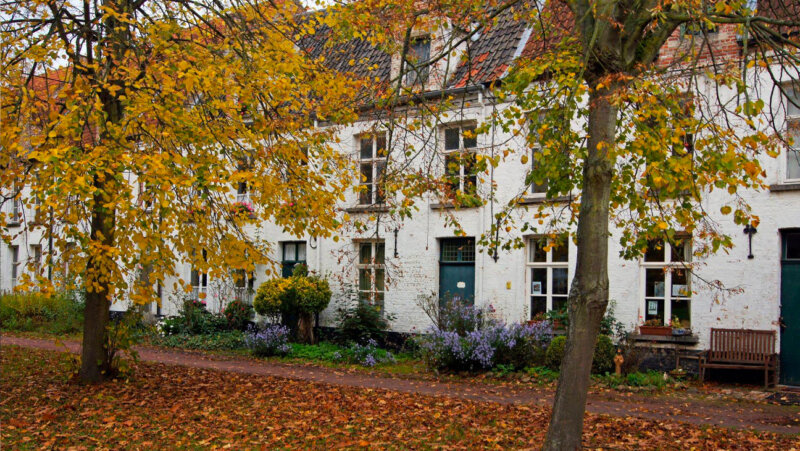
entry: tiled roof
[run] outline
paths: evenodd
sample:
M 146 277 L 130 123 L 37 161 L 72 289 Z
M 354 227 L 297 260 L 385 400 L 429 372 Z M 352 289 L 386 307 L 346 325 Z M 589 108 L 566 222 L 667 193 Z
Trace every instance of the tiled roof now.
M 499 14 L 490 26 L 485 27 L 477 36 L 466 43 L 467 52 L 448 79 L 447 88 L 458 88 L 496 81 L 506 73 L 520 47 L 520 41 L 525 34 L 525 22 L 515 17 L 515 11 L 509 9 Z M 324 55 L 326 66 L 337 71 L 348 72 L 358 77 L 368 78 L 375 84 L 387 84 L 391 78 L 391 55 L 382 49 L 375 46 L 364 40 L 358 39 L 340 43 L 327 44 L 331 31 L 323 25 L 313 36 L 305 39 L 299 46 L 306 48 L 312 56 Z

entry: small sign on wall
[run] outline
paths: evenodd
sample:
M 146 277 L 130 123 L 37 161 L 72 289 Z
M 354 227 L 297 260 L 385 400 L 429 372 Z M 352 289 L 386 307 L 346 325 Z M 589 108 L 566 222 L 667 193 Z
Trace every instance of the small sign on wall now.
M 531 294 L 534 295 L 541 295 L 542 293 L 542 282 L 533 281 L 531 287 Z
M 466 283 L 464 281 L 460 281 L 458 282 L 457 283 L 457 288 L 462 289 L 466 288 Z

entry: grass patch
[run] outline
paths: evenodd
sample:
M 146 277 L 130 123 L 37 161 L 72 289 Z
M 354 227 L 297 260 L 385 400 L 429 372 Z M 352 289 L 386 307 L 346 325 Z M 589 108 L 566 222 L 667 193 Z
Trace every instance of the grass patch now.
M 3 331 L 22 332 L 60 336 L 78 334 L 82 331 L 84 304 L 82 299 L 74 293 L 63 292 L 50 294 L 35 292 L 5 293 L 0 295 L 0 324 Z
M 673 380 L 668 377 L 665 379 L 663 373 L 651 370 L 646 372 L 635 372 L 620 376 L 613 374 L 598 375 L 594 377 L 596 381 L 604 385 L 614 388 L 625 386 L 632 387 L 648 387 L 654 389 L 662 389 L 672 384 Z

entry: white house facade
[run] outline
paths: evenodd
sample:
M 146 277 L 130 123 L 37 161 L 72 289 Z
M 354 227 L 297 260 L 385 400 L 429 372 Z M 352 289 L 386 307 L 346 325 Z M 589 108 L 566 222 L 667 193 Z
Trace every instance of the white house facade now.
M 329 277 L 335 289 L 334 301 L 319 317 L 320 326 L 335 326 L 335 309 L 349 291 L 380 305 L 392 319 L 391 328 L 398 332 L 423 332 L 431 323 L 419 304 L 421 297 L 450 295 L 472 299 L 477 306 L 491 306 L 498 316 L 510 322 L 528 321 L 537 314 L 564 306 L 575 270 L 577 249 L 571 239 L 563 246 L 545 250 L 538 235 L 512 230 L 506 238 L 522 237 L 525 247 L 490 253 L 476 242 L 491 231 L 495 213 L 525 190 L 524 181 L 531 165 L 516 158 L 502 159 L 498 166 L 473 176 L 466 162 L 455 162 L 452 178 L 463 189 L 474 184 L 477 196 L 490 199 L 479 206 L 456 209 L 430 195 L 415 200 L 418 210 L 409 218 L 397 218 L 382 203 L 374 184 L 387 164 L 381 150 L 394 140 L 397 145 L 433 146 L 435 170 L 444 172 L 452 162 L 446 156 L 452 152 L 474 152 L 487 155 L 500 150 L 493 143 L 517 148 L 518 156 L 527 151 L 525 141 L 496 127 L 474 139 L 469 130 L 490 120 L 492 112 L 505 106 L 492 96 L 486 82 L 503 76 L 503 69 L 524 51 L 531 33 L 524 25 L 515 25 L 477 37 L 471 52 L 488 52 L 493 72 L 465 83 L 459 68 L 443 84 L 458 98 L 451 115 L 438 126 L 416 136 L 390 137 L 370 117 L 338 132 L 340 151 L 353 156 L 359 185 L 367 185 L 361 193 L 353 192 L 339 208 L 343 215 L 372 225 L 362 232 L 344 226 L 335 239 L 291 235 L 271 224 L 259 225 L 259 237 L 275 244 L 272 258 L 288 272 L 295 263 L 306 263 L 311 270 Z M 690 273 L 681 262 L 693 260 L 690 236 L 678 247 L 654 247 L 642 259 L 631 261 L 620 258 L 619 231 L 612 229 L 608 266 L 614 316 L 630 330 L 653 318 L 667 324 L 676 316 L 694 337 L 682 345 L 697 351 L 708 347 L 711 328 L 776 330 L 781 358 L 787 360 L 781 377 L 787 383 L 800 383 L 800 357 L 790 350 L 800 337 L 800 159 L 794 149 L 786 149 L 777 158 L 763 157 L 768 190 L 739 192 L 761 219 L 755 231 L 747 231 L 719 212 L 728 194 L 708 193 L 702 205 L 723 232 L 733 237 L 735 248 L 695 262 Z M 50 249 L 45 230 L 18 234 L 10 245 L 0 246 L 0 290 L 12 290 L 27 262 L 46 271 L 42 256 Z M 177 278 L 165 281 L 159 313 L 173 314 L 177 306 L 170 301 L 180 294 L 169 289 L 178 278 L 191 282 L 195 293 L 206 292 L 212 310 L 225 294 L 215 293 L 214 282 L 186 265 L 176 268 Z M 517 214 L 530 221 L 545 197 L 529 187 Z M 9 201 L 3 207 L 21 220 L 6 225 L 13 234 L 37 214 Z M 800 122 L 800 108 L 790 107 L 774 113 L 785 122 L 775 127 L 789 131 L 793 120 Z M 258 270 L 236 295 L 250 300 L 249 292 L 266 279 Z M 419 37 L 419 53 L 430 52 L 437 40 Z M 761 79 L 754 93 L 770 92 L 771 80 Z M 702 281 L 716 281 L 735 290 L 721 291 Z M 454 217 L 464 232 L 457 237 L 451 224 Z M 125 310 L 125 302 L 114 303 L 111 310 Z M 386 57 L 383 64 L 396 65 L 396 61 Z

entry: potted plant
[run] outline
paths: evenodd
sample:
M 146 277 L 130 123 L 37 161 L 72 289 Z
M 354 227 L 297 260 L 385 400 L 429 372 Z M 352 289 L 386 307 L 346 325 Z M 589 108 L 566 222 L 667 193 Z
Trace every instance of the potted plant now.
M 640 335 L 670 336 L 672 333 L 672 326 L 664 326 L 659 319 L 651 319 L 646 321 L 639 327 L 639 331 Z
M 682 336 L 691 335 L 691 329 L 688 327 L 684 327 L 684 323 L 676 316 L 674 316 L 670 324 L 672 329 L 672 336 Z
M 561 331 L 566 329 L 568 325 L 569 321 L 568 313 L 566 307 L 564 307 L 558 310 L 554 309 L 547 312 L 545 316 L 551 323 L 554 331 Z
M 236 201 L 232 206 L 232 211 L 234 214 L 246 216 L 251 219 L 255 218 L 255 210 L 253 206 L 250 202 L 246 201 Z

